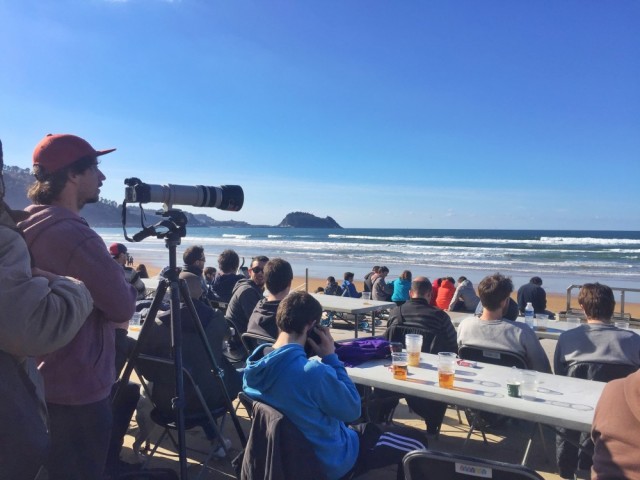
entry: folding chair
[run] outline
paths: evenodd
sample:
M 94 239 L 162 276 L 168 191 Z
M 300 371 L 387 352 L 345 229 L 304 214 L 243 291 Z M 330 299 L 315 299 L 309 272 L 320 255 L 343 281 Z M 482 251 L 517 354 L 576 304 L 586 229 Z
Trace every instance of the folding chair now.
M 241 334 L 241 340 L 246 350 L 251 353 L 255 348 L 261 344 L 268 343 L 273 343 L 277 340 L 267 335 L 263 335 L 255 333 L 250 332 L 246 332 Z
M 514 367 L 527 370 L 528 366 L 526 360 L 520 355 L 514 352 L 464 345 L 459 347 L 459 357 L 466 360 L 476 361 L 509 367 Z M 541 438 L 544 453 L 547 457 L 546 446 L 542 425 L 538 423 L 534 423 L 530 434 L 527 443 L 521 464 L 525 465 L 528 457 L 537 426 Z M 494 414 L 478 413 L 469 409 L 464 409 L 469 411 L 473 419 L 466 439 L 464 443 L 463 449 L 474 430 L 478 427 L 477 423 L 481 423 L 485 421 L 483 417 L 495 419 L 499 417 Z M 487 444 L 484 428 L 480 428 L 484 443 Z
M 135 370 L 154 408 L 151 412 L 150 417 L 153 422 L 162 427 L 163 431 L 149 454 L 148 458 L 143 467 L 145 467 L 157 450 L 164 439 L 168 437 L 177 450 L 179 445 L 170 431 L 177 430 L 177 420 L 174 406 L 175 390 L 175 364 L 173 360 L 144 354 L 140 354 L 135 361 Z M 185 400 L 184 415 L 185 431 L 198 427 L 203 428 L 211 441 L 211 447 L 205 459 L 201 464 L 202 468 L 197 478 L 201 476 L 206 470 L 208 463 L 218 448 L 222 447 L 227 457 L 229 452 L 221 433 L 227 410 L 226 405 L 208 405 L 200 389 L 187 369 L 183 367 Z
M 516 465 L 453 454 L 428 450 L 417 450 L 408 453 L 403 460 L 404 473 L 406 480 L 457 480 L 468 479 L 475 480 L 479 478 L 491 478 L 495 480 L 540 480 L 544 479 L 538 473 L 524 466 Z
M 559 470 L 564 477 L 575 473 L 577 468 L 588 470 L 591 466 L 594 445 L 589 434 L 562 428 L 556 428 L 556 457 Z M 637 367 L 633 365 L 593 362 L 576 362 L 568 367 L 566 376 L 595 381 L 606 382 L 616 379 L 623 378 L 637 371 Z
M 225 318 L 229 328 L 232 329 L 232 334 L 228 337 L 227 342 L 228 347 L 224 350 L 223 354 L 235 368 L 244 368 L 246 360 L 251 352 L 247 350 L 241 338 L 241 333 L 234 322 L 228 318 Z

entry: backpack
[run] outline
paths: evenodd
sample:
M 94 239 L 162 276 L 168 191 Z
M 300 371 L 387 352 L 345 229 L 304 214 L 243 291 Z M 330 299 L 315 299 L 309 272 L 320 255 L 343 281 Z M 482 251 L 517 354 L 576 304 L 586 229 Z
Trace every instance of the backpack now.
M 384 339 L 375 337 L 356 339 L 338 344 L 337 343 L 335 352 L 339 359 L 348 367 L 353 367 L 370 360 L 377 359 L 381 359 L 390 357 L 390 342 Z

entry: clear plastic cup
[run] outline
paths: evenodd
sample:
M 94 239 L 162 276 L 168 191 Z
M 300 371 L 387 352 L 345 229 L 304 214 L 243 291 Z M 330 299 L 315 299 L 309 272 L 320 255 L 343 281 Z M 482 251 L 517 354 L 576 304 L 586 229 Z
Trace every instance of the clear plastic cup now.
M 371 298 L 371 292 L 362 292 L 361 297 L 362 300 L 370 300 Z
M 420 354 L 422 347 L 423 340 L 423 336 L 419 334 L 405 334 L 405 342 L 406 348 L 408 355 L 408 362 L 409 366 L 419 366 L 420 358 Z
M 439 387 L 452 389 L 454 384 L 455 376 L 455 369 L 457 354 L 452 352 L 440 352 L 438 355 L 438 369 Z
M 523 399 L 528 400 L 536 400 L 537 388 L 539 383 L 537 378 L 538 372 L 531 370 L 523 370 L 521 374 L 522 381 L 521 384 L 521 394 Z
M 394 379 L 401 380 L 406 380 L 408 373 L 408 354 L 405 352 L 392 352 L 392 365 L 393 375 Z
M 627 321 L 615 321 L 614 324 L 617 328 L 624 329 L 629 329 L 629 322 Z
M 566 319 L 567 323 L 569 323 L 571 327 L 571 328 L 575 328 L 581 325 L 581 319 L 578 317 L 567 317 Z
M 135 312 L 129 322 L 129 329 L 133 331 L 140 330 L 141 328 L 141 320 L 142 316 L 140 312 Z
M 535 317 L 534 321 L 535 329 L 539 331 L 545 331 L 547 330 L 548 322 L 548 315 L 540 314 L 536 314 Z

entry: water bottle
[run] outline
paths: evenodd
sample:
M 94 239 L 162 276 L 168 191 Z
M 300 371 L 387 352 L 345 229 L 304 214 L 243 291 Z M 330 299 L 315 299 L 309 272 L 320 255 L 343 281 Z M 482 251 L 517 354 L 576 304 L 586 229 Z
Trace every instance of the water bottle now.
M 527 302 L 524 312 L 525 322 L 529 327 L 533 329 L 534 327 L 534 309 L 531 302 Z

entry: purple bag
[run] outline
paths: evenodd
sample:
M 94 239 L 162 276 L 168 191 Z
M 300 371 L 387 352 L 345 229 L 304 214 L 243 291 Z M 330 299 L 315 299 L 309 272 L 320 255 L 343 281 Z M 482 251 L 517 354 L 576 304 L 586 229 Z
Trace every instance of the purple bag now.
M 377 359 L 381 359 L 390 357 L 390 341 L 374 337 L 370 338 L 356 339 L 346 342 L 340 342 L 337 346 L 335 352 L 341 361 L 348 367 L 354 367 L 370 360 Z

